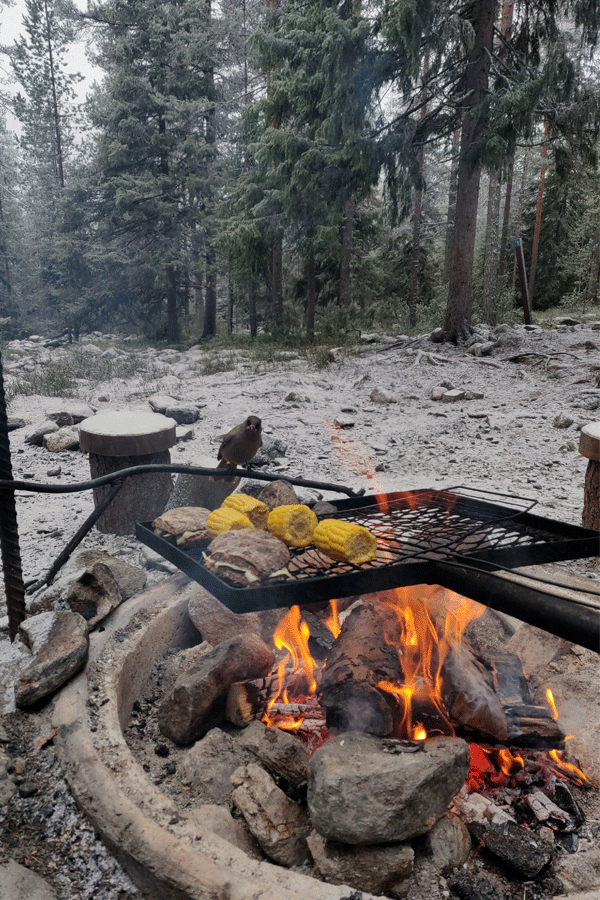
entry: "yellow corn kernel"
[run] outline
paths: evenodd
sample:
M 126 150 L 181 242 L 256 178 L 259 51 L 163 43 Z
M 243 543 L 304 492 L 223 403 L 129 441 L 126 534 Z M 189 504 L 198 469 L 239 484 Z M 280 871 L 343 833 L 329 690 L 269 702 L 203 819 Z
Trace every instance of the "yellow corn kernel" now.
M 289 546 L 296 548 L 304 547 L 312 542 L 312 534 L 318 522 L 316 515 L 308 506 L 301 504 L 290 504 L 276 507 L 270 511 L 267 522 L 267 529 L 282 540 Z
M 232 508 L 242 513 L 248 517 L 255 528 L 266 530 L 269 512 L 269 508 L 261 501 L 243 493 L 236 493 L 228 496 L 222 503 L 222 507 Z
M 206 529 L 210 535 L 215 536 L 229 530 L 234 530 L 254 527 L 252 523 L 248 517 L 237 510 L 221 506 L 221 507 L 212 511 L 207 518 Z
M 313 541 L 318 549 L 332 559 L 357 564 L 361 564 L 372 560 L 376 555 L 377 547 L 376 538 L 368 529 L 355 523 L 334 519 L 323 519 L 318 524 L 313 534 Z

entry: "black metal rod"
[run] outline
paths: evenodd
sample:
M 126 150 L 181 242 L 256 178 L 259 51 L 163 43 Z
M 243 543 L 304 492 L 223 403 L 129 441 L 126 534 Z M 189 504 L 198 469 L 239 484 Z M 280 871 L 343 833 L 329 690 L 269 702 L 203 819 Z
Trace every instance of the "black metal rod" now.
M 106 495 L 80 527 L 49 569 L 44 577 L 32 584 L 28 584 L 28 591 L 32 592 L 52 582 L 57 573 L 67 561 L 73 552 L 81 542 L 91 529 L 122 488 L 125 479 L 121 479 Z
M 535 587 L 515 582 L 500 576 L 492 570 L 483 571 L 459 564 L 433 561 L 431 565 L 431 574 L 427 581 L 431 584 L 439 584 L 494 609 L 505 613 L 573 643 L 600 654 L 600 611 L 591 608 Z
M 0 543 L 9 625 L 9 633 L 11 641 L 15 638 L 19 625 L 25 618 L 25 592 L 23 580 L 12 470 L 1 352 L 0 354 L 0 530 Z
M 365 493 L 364 488 L 357 492 L 347 486 L 262 472 L 250 469 L 234 468 L 209 468 L 163 463 L 141 465 L 127 468 L 88 481 L 68 484 L 42 483 L 26 481 L 0 481 L 0 489 L 4 487 L 14 490 L 42 493 L 73 493 L 92 489 L 119 479 L 146 473 L 167 473 L 220 477 L 242 477 L 265 481 L 283 480 L 297 486 L 307 487 L 355 496 L 361 496 Z

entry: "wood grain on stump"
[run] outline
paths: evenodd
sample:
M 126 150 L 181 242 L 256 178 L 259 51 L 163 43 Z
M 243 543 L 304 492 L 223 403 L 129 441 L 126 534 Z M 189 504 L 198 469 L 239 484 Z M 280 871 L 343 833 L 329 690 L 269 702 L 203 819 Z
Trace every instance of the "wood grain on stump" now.
M 589 460 L 585 476 L 584 497 L 582 520 L 583 527 L 593 530 L 600 531 L 600 421 L 585 426 L 580 430 L 579 453 Z

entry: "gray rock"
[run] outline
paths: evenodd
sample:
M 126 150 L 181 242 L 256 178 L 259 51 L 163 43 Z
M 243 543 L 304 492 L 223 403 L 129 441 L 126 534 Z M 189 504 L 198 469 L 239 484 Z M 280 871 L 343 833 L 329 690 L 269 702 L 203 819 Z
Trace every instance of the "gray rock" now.
M 484 395 L 483 393 L 471 390 L 465 390 L 464 400 L 470 400 L 483 399 Z
M 177 404 L 179 405 L 175 405 L 167 406 L 163 415 L 173 419 L 179 425 L 187 425 L 192 424 L 198 420 L 199 416 L 199 411 L 197 407 L 193 406 Z
M 46 881 L 30 869 L 17 863 L 13 860 L 0 865 L 0 897 L 4 900 L 57 900 L 57 894 Z
M 472 849 L 472 842 L 468 829 L 458 816 L 447 811 L 424 837 L 424 847 L 427 853 L 431 858 L 436 870 L 441 871 L 448 867 L 454 868 L 467 862 Z
M 47 612 L 26 620 L 19 626 L 19 632 L 25 642 L 32 650 L 34 657 L 33 661 L 21 674 L 15 686 L 15 699 L 18 706 L 29 706 L 50 695 L 82 668 L 87 659 L 89 645 L 86 620 L 80 615 L 69 611 Z
M 294 488 L 289 482 L 282 480 L 278 480 L 269 483 L 265 488 L 261 482 L 261 487 L 257 495 L 259 499 L 271 509 L 279 505 L 294 504 L 299 503 L 298 496 Z
M 166 505 L 166 510 L 184 506 L 197 506 L 212 510 L 216 509 L 222 504 L 223 500 L 235 490 L 239 483 L 240 478 L 219 478 L 213 482 L 210 478 L 188 474 L 179 474 L 176 479 Z M 207 468 L 216 468 L 217 462 L 215 457 L 214 461 L 198 463 Z
M 248 634 L 234 637 L 224 641 L 203 657 L 198 666 L 191 669 L 178 679 L 173 689 L 163 700 L 158 710 L 157 719 L 161 733 L 178 744 L 185 745 L 193 742 L 215 725 L 223 721 L 225 712 L 225 699 L 232 683 L 263 676 L 269 672 L 274 662 L 274 654 L 257 635 Z
M 270 644 L 275 628 L 287 610 L 270 610 L 240 614 L 234 613 L 202 587 L 198 586 L 188 602 L 188 612 L 191 620 L 204 640 L 208 641 L 214 646 L 225 640 L 244 633 L 259 635 L 263 641 Z
M 263 444 L 249 465 L 252 466 L 257 465 L 264 465 L 280 457 L 285 457 L 287 452 L 287 443 L 281 439 L 269 437 L 263 434 Z
M 181 777 L 193 790 L 202 787 L 203 792 L 211 802 L 221 804 L 222 807 L 230 807 L 232 794 L 231 776 L 241 765 L 253 762 L 253 757 L 249 752 L 244 753 L 235 739 L 220 728 L 213 728 L 201 739 L 195 742 L 185 754 L 181 764 Z
M 458 389 L 453 389 L 445 391 L 441 398 L 442 402 L 450 403 L 460 401 L 466 399 L 466 394 L 464 390 Z
M 8 428 L 8 432 L 13 431 L 26 426 L 26 421 L 20 417 L 12 416 L 8 416 L 7 420 Z
M 370 400 L 377 403 L 382 404 L 390 404 L 398 402 L 397 398 L 387 391 L 380 388 L 376 388 L 371 391 L 370 396 Z
M 119 589 L 122 601 L 127 600 L 143 591 L 147 582 L 147 576 L 143 570 L 102 550 L 88 550 L 80 553 L 75 559 L 75 564 L 81 567 L 92 567 L 97 563 L 101 563 L 106 566 L 115 580 Z
M 407 880 L 413 871 L 414 852 L 410 844 L 394 843 L 359 847 L 327 840 L 313 830 L 307 840 L 311 855 L 318 870 L 330 884 L 346 884 L 360 891 L 382 894 L 400 881 Z
M 86 620 L 88 629 L 91 630 L 114 609 L 122 602 L 123 598 L 117 582 L 108 566 L 102 562 L 97 562 L 82 571 L 70 585 L 66 594 L 66 601 L 72 611 L 79 614 Z
M 160 394 L 156 394 L 148 398 L 148 403 L 153 411 L 164 415 L 167 407 L 172 407 L 177 405 L 177 400 L 171 396 Z
M 59 426 L 54 422 L 49 419 L 45 420 L 37 423 L 27 435 L 25 438 L 26 443 L 36 446 L 42 446 L 46 435 L 59 431 Z
M 49 452 L 61 452 L 71 450 L 77 450 L 79 447 L 79 431 L 73 426 L 68 426 L 64 427 L 60 427 L 58 431 L 44 435 L 43 444 Z
M 451 800 L 461 788 L 468 773 L 470 755 L 467 742 L 459 739 L 443 737 L 428 739 L 417 753 L 404 753 L 399 742 L 354 732 L 347 732 L 328 741 L 313 753 L 308 768 L 308 804 L 313 825 L 323 837 L 351 844 L 373 844 L 407 840 L 427 832 L 445 812 Z
M 572 425 L 574 421 L 571 417 L 561 414 L 554 418 L 553 423 L 553 427 L 559 429 L 564 429 L 568 428 Z
M 309 855 L 306 840 L 310 829 L 310 825 L 307 813 L 285 795 L 267 772 L 254 762 L 247 766 L 238 768 L 233 774 L 231 781 L 235 788 L 232 801 L 242 814 L 250 831 L 256 839 L 265 853 L 278 864 L 290 867 L 303 864 Z
M 309 757 L 309 753 L 302 742 L 292 734 L 277 728 L 268 727 L 255 718 L 243 732 L 240 738 L 240 744 L 254 754 L 263 764 L 267 769 L 285 778 L 289 781 L 301 781 L 305 779 Z

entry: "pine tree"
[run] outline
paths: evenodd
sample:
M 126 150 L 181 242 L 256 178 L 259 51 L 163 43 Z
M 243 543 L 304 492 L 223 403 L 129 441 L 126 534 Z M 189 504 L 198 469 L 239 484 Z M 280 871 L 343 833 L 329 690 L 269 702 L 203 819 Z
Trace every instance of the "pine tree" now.
M 98 211 L 110 252 L 129 273 L 129 289 L 151 314 L 160 312 L 166 306 L 164 333 L 169 341 L 179 340 L 179 310 L 189 283 L 194 283 L 205 272 L 214 279 L 210 259 L 211 248 L 202 235 L 214 190 L 211 181 L 211 167 L 215 154 L 214 44 L 210 29 L 210 1 L 112 0 L 95 8 L 91 14 L 104 28 L 99 61 L 107 75 L 90 106 L 91 121 L 98 130 L 95 158 L 100 196 Z M 207 261 L 206 268 L 199 261 L 203 246 Z
M 262 198 L 251 207 L 266 228 L 269 217 L 282 217 L 291 240 L 303 256 L 306 287 L 304 329 L 310 340 L 314 335 L 319 259 L 336 259 L 343 303 L 349 302 L 349 270 L 354 204 L 366 197 L 378 178 L 380 163 L 368 120 L 371 91 L 368 63 L 370 26 L 353 2 L 328 0 L 291 1 L 270 13 L 265 28 L 254 34 L 261 67 L 269 76 L 269 90 L 258 110 L 260 128 L 251 150 L 256 165 L 247 178 L 254 186 L 263 185 Z

